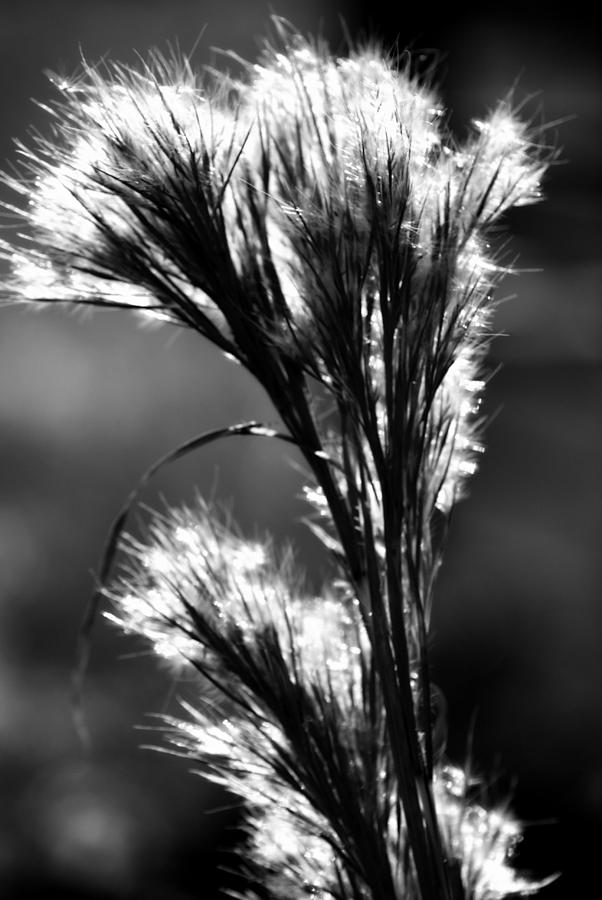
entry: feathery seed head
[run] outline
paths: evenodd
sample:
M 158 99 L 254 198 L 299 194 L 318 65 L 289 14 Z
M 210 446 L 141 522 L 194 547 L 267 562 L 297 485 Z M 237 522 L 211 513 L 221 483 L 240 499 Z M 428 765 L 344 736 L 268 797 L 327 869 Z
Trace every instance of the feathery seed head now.
M 313 684 L 322 680 L 335 686 L 339 692 L 360 690 L 359 657 L 368 644 L 351 606 L 335 596 L 309 597 L 303 592 L 299 575 L 294 572 L 290 555 L 284 554 L 278 561 L 271 544 L 245 540 L 217 521 L 215 512 L 200 500 L 195 508 L 169 511 L 168 516 L 156 517 L 150 529 L 149 544 L 127 539 L 128 566 L 120 585 L 110 592 L 113 608 L 108 617 L 127 632 L 139 634 L 151 642 L 159 655 L 179 666 L 211 655 L 211 643 L 198 627 L 199 619 L 205 619 L 211 629 L 234 630 L 251 646 L 269 628 L 273 630 L 289 663 L 295 666 L 299 678 Z
M 19 248 L 5 248 L 13 263 L 12 297 L 129 305 L 197 329 L 249 366 L 271 392 L 284 390 L 267 371 L 259 345 L 294 360 L 349 406 L 364 398 L 375 408 L 361 412 L 363 430 L 377 426 L 379 440 L 387 444 L 396 414 L 390 403 L 404 403 L 394 386 L 403 376 L 416 384 L 416 402 L 432 406 L 432 434 L 446 428 L 449 437 L 433 464 L 433 479 L 446 469 L 435 503 L 446 511 L 474 466 L 474 415 L 467 410 L 465 394 L 474 395 L 487 328 L 489 300 L 502 271 L 488 256 L 485 230 L 510 206 L 536 200 L 544 167 L 534 154 L 527 129 L 504 101 L 487 119 L 475 122 L 476 137 L 457 148 L 442 127 L 443 113 L 434 93 L 373 49 L 354 51 L 348 59 L 333 58 L 324 48 L 293 36 L 282 50 L 267 48 L 260 63 L 250 67 L 246 80 L 224 87 L 193 75 L 189 67 L 155 58 L 141 73 L 117 65 L 103 70 L 87 66 L 76 83 L 55 83 L 63 98 L 53 111 L 56 132 L 50 141 L 39 140 L 33 150 L 22 150 L 30 179 L 11 183 L 28 201 L 22 213 L 31 232 Z M 438 362 L 429 370 L 411 363 L 431 356 Z

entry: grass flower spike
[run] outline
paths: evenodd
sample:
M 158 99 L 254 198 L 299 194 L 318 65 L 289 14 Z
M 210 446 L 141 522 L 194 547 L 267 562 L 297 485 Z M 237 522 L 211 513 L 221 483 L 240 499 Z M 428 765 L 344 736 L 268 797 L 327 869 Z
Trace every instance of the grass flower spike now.
M 149 641 L 159 655 L 199 676 L 199 699 L 185 721 L 168 723 L 173 743 L 245 803 L 252 856 L 251 883 L 262 884 L 261 897 L 349 900 L 487 900 L 534 892 L 541 886 L 514 872 L 510 858 L 521 829 L 505 811 L 487 809 L 475 800 L 468 777 L 446 759 L 443 695 L 431 681 L 428 653 L 430 616 L 448 517 L 480 455 L 479 408 L 494 288 L 503 272 L 489 251 L 489 230 L 510 207 L 538 200 L 544 166 L 526 127 L 503 101 L 459 147 L 445 130 L 445 113 L 434 91 L 372 47 L 339 58 L 279 25 L 279 47 L 266 44 L 260 62 L 246 66 L 240 78 L 195 75 L 188 60 L 153 57 L 140 71 L 117 65 L 85 66 L 77 80 L 55 83 L 60 99 L 51 109 L 51 136 L 20 147 L 25 172 L 8 181 L 25 202 L 13 208 L 26 228 L 3 252 L 13 266 L 8 299 L 124 307 L 194 330 L 242 364 L 267 391 L 280 421 L 278 433 L 254 422 L 191 440 L 187 448 L 199 447 L 213 437 L 240 434 L 281 437 L 297 446 L 308 468 L 309 525 L 332 554 L 332 577 L 316 597 L 308 592 L 291 552 L 245 538 L 204 502 L 154 518 L 142 543 L 121 535 L 124 515 L 115 526 L 129 561 L 112 587 L 104 586 L 112 621 Z

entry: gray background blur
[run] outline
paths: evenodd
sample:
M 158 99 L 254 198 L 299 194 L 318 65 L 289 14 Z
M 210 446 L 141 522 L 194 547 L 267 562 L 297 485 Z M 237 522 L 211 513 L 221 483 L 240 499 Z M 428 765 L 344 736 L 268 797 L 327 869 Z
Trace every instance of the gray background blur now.
M 451 758 L 459 762 L 470 752 L 480 769 L 500 776 L 491 791 L 501 798 L 515 775 L 514 807 L 529 824 L 519 859 L 539 874 L 562 869 L 564 876 L 540 895 L 548 900 L 594 895 L 584 886 L 591 875 L 599 885 L 599 847 L 602 836 L 602 610 L 599 602 L 601 326 L 601 81 L 597 25 L 580 0 L 554 21 L 522 5 L 492 12 L 460 4 L 442 13 L 393 5 L 281 1 L 270 6 L 305 31 L 321 27 L 335 49 L 342 46 L 341 13 L 352 36 L 378 33 L 387 43 L 441 51 L 442 93 L 460 137 L 470 116 L 480 117 L 518 79 L 517 98 L 539 92 L 528 107 L 554 126 L 563 161 L 548 175 L 545 204 L 513 212 L 508 224 L 523 273 L 505 281 L 495 327 L 509 335 L 496 341 L 490 368 L 503 364 L 487 391 L 488 450 L 468 500 L 457 508 L 439 591 L 433 646 L 436 676 L 449 701 Z M 93 751 L 83 756 L 73 729 L 68 688 L 77 634 L 107 528 L 137 476 L 159 455 L 198 431 L 250 418 L 272 417 L 262 392 L 194 335 L 144 329 L 122 312 L 105 312 L 84 320 L 53 310 L 0 309 L 0 891 L 3 897 L 141 898 L 163 900 L 213 897 L 218 887 L 239 885 L 236 874 L 216 871 L 231 862 L 225 851 L 235 838 L 236 811 L 212 812 L 225 798 L 188 770 L 187 762 L 140 748 L 161 742 L 148 713 L 177 710 L 188 689 L 102 621 L 96 629 L 86 696 Z M 72 74 L 82 51 L 88 59 L 135 60 L 134 52 L 177 39 L 186 50 L 207 25 L 195 57 L 203 64 L 214 44 L 253 58 L 271 7 L 255 0 L 113 0 L 0 0 L 0 156 L 6 169 L 16 157 L 12 141 L 46 120 L 30 100 L 50 97 L 44 69 Z M 260 441 L 240 440 L 179 463 L 144 495 L 150 504 L 191 498 L 194 488 L 231 500 L 239 521 L 300 541 L 300 555 L 317 579 L 321 565 L 300 526 L 299 479 L 288 452 Z

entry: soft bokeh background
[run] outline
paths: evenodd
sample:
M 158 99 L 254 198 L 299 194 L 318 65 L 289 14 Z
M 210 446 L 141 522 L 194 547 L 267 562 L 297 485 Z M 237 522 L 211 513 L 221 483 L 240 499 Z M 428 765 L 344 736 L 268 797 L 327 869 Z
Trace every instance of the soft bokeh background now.
M 599 848 L 602 832 L 602 608 L 599 603 L 601 327 L 601 78 L 596 24 L 581 0 L 552 21 L 522 5 L 489 11 L 457 5 L 443 12 L 394 4 L 281 0 L 270 5 L 306 31 L 321 27 L 335 48 L 342 46 L 341 13 L 352 35 L 379 33 L 387 43 L 440 52 L 443 100 L 455 111 L 451 122 L 461 135 L 469 118 L 481 115 L 516 82 L 518 99 L 532 95 L 528 109 L 553 125 L 548 133 L 562 149 L 562 161 L 548 176 L 546 204 L 515 211 L 508 224 L 523 273 L 506 281 L 495 327 L 509 335 L 496 341 L 490 367 L 503 366 L 489 386 L 487 452 L 469 499 L 457 509 L 439 592 L 434 645 L 436 676 L 450 703 L 450 754 L 457 762 L 470 753 L 478 769 L 494 774 L 493 794 L 502 798 L 516 776 L 513 806 L 529 824 L 520 862 L 541 874 L 561 869 L 563 877 L 540 895 L 547 900 L 591 896 L 586 879 L 599 883 Z M 213 898 L 219 886 L 237 886 L 236 875 L 219 871 L 235 838 L 236 810 L 223 810 L 225 798 L 175 758 L 140 747 L 161 742 L 150 712 L 175 711 L 190 690 L 102 621 L 97 626 L 85 699 L 93 749 L 83 755 L 73 729 L 69 686 L 78 630 L 110 521 L 139 474 L 159 455 L 199 430 L 272 414 L 264 397 L 240 372 L 192 335 L 140 328 L 135 320 L 117 312 L 77 318 L 52 310 L 35 313 L 9 308 L 0 311 L 0 885 L 2 896 L 166 900 Z M 252 0 L 113 0 L 3 0 L 0 4 L 0 157 L 5 168 L 16 159 L 11 139 L 46 121 L 29 99 L 50 96 L 44 69 L 73 73 L 80 55 L 134 61 L 137 52 L 177 39 L 186 50 L 207 25 L 195 56 L 201 65 L 215 44 L 252 58 L 267 22 L 269 4 Z M 144 496 L 151 505 L 191 498 L 194 490 L 230 499 L 241 524 L 298 539 L 302 558 L 318 580 L 321 564 L 298 523 L 300 479 L 290 452 L 250 438 L 212 449 L 177 465 Z

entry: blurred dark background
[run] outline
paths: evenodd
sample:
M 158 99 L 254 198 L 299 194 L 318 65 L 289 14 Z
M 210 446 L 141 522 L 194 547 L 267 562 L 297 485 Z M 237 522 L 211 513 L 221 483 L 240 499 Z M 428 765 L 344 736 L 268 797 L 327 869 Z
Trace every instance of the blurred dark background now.
M 516 83 L 516 98 L 530 97 L 528 110 L 552 125 L 547 133 L 563 151 L 547 180 L 545 203 L 514 211 L 507 224 L 522 273 L 505 281 L 495 327 L 501 332 L 490 359 L 491 371 L 501 364 L 487 391 L 487 453 L 466 501 L 457 508 L 439 590 L 433 645 L 436 678 L 449 700 L 451 758 L 458 763 L 469 754 L 478 770 L 493 776 L 492 794 L 500 799 L 512 787 L 514 810 L 528 824 L 518 861 L 538 875 L 560 870 L 563 876 L 540 895 L 547 900 L 593 896 L 587 883 L 599 883 L 599 848 L 602 830 L 602 607 L 599 602 L 601 329 L 601 79 L 597 22 L 581 0 L 551 18 L 525 4 L 435 7 L 360 2 L 321 3 L 173 0 L 0 0 L 0 156 L 6 169 L 15 158 L 13 139 L 46 122 L 31 100 L 51 96 L 44 69 L 73 73 L 81 55 L 135 62 L 135 52 L 176 40 L 187 50 L 207 25 L 195 58 L 206 63 L 214 44 L 253 58 L 271 8 L 305 30 L 322 30 L 335 50 L 343 46 L 342 15 L 352 36 L 371 35 L 440 56 L 441 92 L 459 135 Z M 136 478 L 159 455 L 198 431 L 250 418 L 271 418 L 266 398 L 241 373 L 193 335 L 141 328 L 134 318 L 111 311 L 84 319 L 50 309 L 37 313 L 9 308 L 0 311 L 0 892 L 8 899 L 32 896 L 108 900 L 190 900 L 217 896 L 218 887 L 239 887 L 227 850 L 236 838 L 237 815 L 218 791 L 190 773 L 186 761 L 141 748 L 162 743 L 150 713 L 175 712 L 189 688 L 102 620 L 96 628 L 85 699 L 93 749 L 83 755 L 71 722 L 70 683 L 78 630 L 109 524 Z M 173 467 L 144 497 L 151 504 L 191 499 L 194 488 L 228 499 L 239 522 L 299 541 L 300 555 L 317 579 L 320 573 L 311 541 L 300 529 L 299 479 L 290 453 L 264 442 L 240 441 L 208 450 Z

